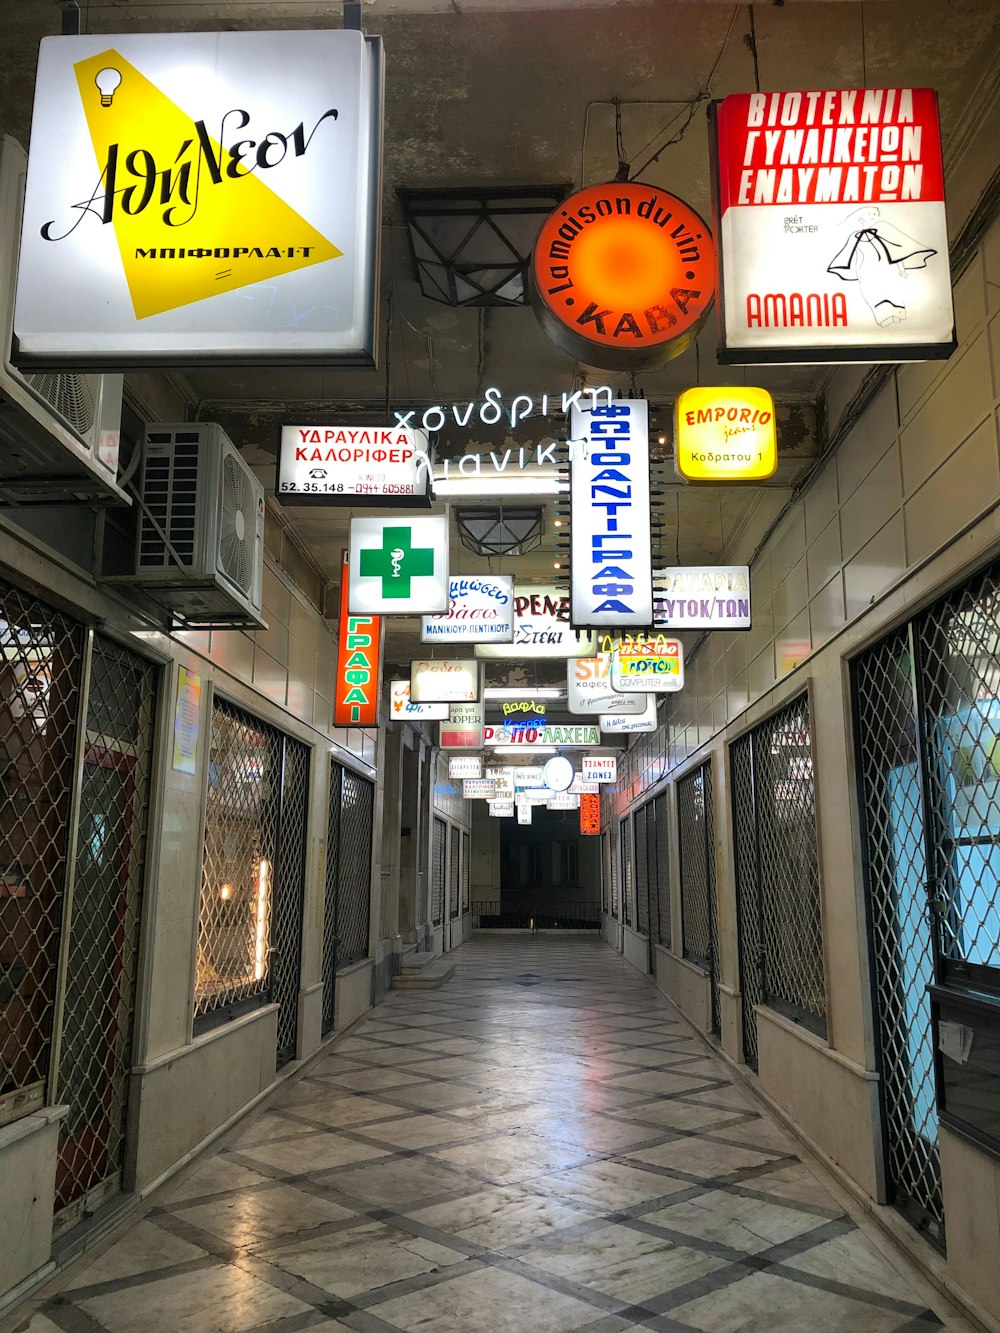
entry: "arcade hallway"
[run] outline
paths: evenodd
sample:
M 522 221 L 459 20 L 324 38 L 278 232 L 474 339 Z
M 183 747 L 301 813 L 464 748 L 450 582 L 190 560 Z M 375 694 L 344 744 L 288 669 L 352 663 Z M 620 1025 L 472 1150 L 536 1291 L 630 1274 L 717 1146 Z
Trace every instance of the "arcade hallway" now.
M 98 1250 L 82 1258 L 9 1325 L 33 1333 L 288 1333 L 306 1329 L 454 1333 L 556 1333 L 561 1330 L 792 1330 L 796 1333 L 870 1333 L 969 1328 L 905 1264 L 853 1222 L 799 1157 L 792 1139 L 742 1091 L 648 982 L 593 937 L 483 936 L 456 951 L 457 974 L 440 992 L 396 992 L 217 1145 L 171 1181 Z

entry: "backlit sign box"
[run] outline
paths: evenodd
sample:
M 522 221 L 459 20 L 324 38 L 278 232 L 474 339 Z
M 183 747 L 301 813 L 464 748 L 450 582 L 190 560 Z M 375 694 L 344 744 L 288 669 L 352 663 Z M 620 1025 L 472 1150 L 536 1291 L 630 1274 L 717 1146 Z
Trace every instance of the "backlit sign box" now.
M 639 696 L 625 695 L 612 688 L 610 677 L 611 654 L 603 653 L 591 658 L 567 659 L 567 707 L 570 712 L 578 714 L 616 714 L 639 715 L 645 708 L 645 700 Z
M 749 566 L 677 566 L 654 570 L 654 627 L 673 630 L 698 629 L 742 630 L 751 628 L 751 592 Z
M 14 321 L 18 362 L 26 366 L 120 370 L 134 365 L 374 363 L 381 180 L 383 59 L 380 41 L 350 30 L 141 33 L 46 37 L 40 42 Z
M 379 426 L 333 425 L 310 426 L 284 425 L 280 432 L 275 493 L 283 504 L 325 506 L 429 507 L 431 500 L 427 469 L 419 464 L 426 461 L 428 442 L 424 432 Z
M 676 474 L 687 482 L 721 483 L 754 482 L 770 478 L 777 469 L 777 445 L 773 402 L 767 390 L 749 387 L 695 387 L 682 392 L 676 399 L 674 461 Z
M 460 755 L 450 757 L 448 763 L 448 774 L 450 779 L 477 779 L 483 777 L 482 762 L 481 757 Z
M 582 410 L 576 404 L 571 408 L 569 429 L 573 443 L 570 467 L 571 530 L 571 620 L 574 627 L 588 629 L 611 627 L 647 628 L 652 622 L 651 538 L 648 405 L 644 399 L 631 399 Z
M 462 794 L 464 799 L 494 799 L 496 792 L 496 784 L 492 779 L 478 778 L 463 779 L 463 789 Z
M 347 551 L 342 553 L 342 568 L 339 631 L 335 685 L 334 726 L 377 726 L 379 697 L 381 690 L 382 623 L 379 617 L 350 615 L 348 609 Z
M 645 694 L 646 710 L 639 716 L 601 715 L 599 721 L 600 732 L 604 734 L 623 734 L 655 732 L 658 724 L 657 717 L 656 693 Z
M 636 639 L 623 639 L 616 648 L 612 658 L 611 675 L 612 688 L 624 692 L 663 693 L 680 691 L 683 687 L 684 679 L 683 646 L 679 640 L 657 635 L 648 638 L 641 636 Z
M 482 748 L 484 735 L 483 717 L 484 711 L 482 701 L 455 703 L 450 706 L 448 721 L 439 723 L 439 749 L 466 749 L 477 750 Z
M 529 749 L 536 746 L 584 748 L 600 744 L 600 731 L 596 725 L 557 725 L 535 726 L 513 730 L 503 726 L 497 727 L 486 725 L 483 730 L 483 743 L 486 747 L 507 746 Z
M 585 780 L 601 783 L 617 783 L 617 756 L 610 756 L 584 756 L 581 761 L 581 777 Z
M 514 635 L 514 593 L 512 576 L 496 575 L 452 575 L 449 582 L 449 605 L 446 614 L 422 617 L 421 638 L 422 643 L 451 642 L 477 642 L 510 643 Z
M 448 521 L 446 516 L 400 516 L 396 518 L 351 518 L 349 532 L 349 603 L 352 614 L 410 615 L 445 611 L 448 603 Z
M 714 199 L 720 267 L 720 363 L 894 361 L 948 357 L 955 341 L 937 94 L 928 88 L 870 88 L 735 94 L 710 105 Z
M 410 698 L 410 680 L 395 679 L 390 682 L 390 718 L 395 721 L 410 720 L 446 720 L 449 715 L 449 705 L 444 703 L 429 704 L 425 703 L 414 703 Z M 451 777 L 457 776 L 451 773 Z
M 470 703 L 478 700 L 480 695 L 480 663 L 474 659 L 439 659 L 435 660 L 419 660 L 411 662 L 410 687 L 410 697 L 416 703 L 427 702 Z
M 601 829 L 601 812 L 599 795 L 588 793 L 580 793 L 580 834 L 586 836 L 599 836 Z
M 554 585 L 514 584 L 514 639 L 508 644 L 475 644 L 476 657 L 511 659 L 593 656 L 598 650 L 594 634 L 575 631 L 570 622 L 571 612 L 569 595 L 565 590 Z

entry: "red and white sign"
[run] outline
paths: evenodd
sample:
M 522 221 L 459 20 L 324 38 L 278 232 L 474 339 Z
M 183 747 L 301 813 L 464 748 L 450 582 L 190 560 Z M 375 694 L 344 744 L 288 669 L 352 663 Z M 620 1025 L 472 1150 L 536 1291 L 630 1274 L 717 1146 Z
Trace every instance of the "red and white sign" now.
M 599 836 L 601 829 L 601 819 L 600 796 L 595 794 L 587 793 L 580 793 L 580 834 L 586 836 Z
M 348 551 L 342 552 L 342 568 L 338 649 L 335 687 L 334 726 L 377 726 L 381 682 L 382 619 L 375 616 L 353 616 L 348 613 L 348 585 L 347 569 Z
M 721 332 L 719 360 L 730 365 L 767 361 L 917 360 L 949 356 L 955 344 L 937 97 L 930 88 L 740 93 L 713 104 L 716 212 L 719 243 Z
M 586 756 L 581 759 L 581 777 L 585 780 L 601 783 L 617 783 L 617 756 Z
M 477 750 L 483 747 L 483 728 L 484 707 L 482 701 L 451 704 L 448 721 L 442 721 L 439 725 L 439 749 L 472 749 Z
M 283 503 L 325 505 L 429 506 L 431 502 L 426 433 L 407 428 L 337 424 L 333 425 L 284 425 L 281 430 L 277 467 L 276 493 Z

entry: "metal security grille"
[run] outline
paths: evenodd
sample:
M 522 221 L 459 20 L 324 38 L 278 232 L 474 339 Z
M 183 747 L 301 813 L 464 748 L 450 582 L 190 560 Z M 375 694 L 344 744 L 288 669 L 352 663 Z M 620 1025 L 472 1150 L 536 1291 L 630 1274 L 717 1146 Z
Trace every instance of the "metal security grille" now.
M 456 826 L 452 826 L 450 834 L 450 858 L 449 867 L 450 889 L 450 919 L 457 919 L 460 914 L 461 894 L 460 859 L 460 831 Z
M 891 1201 L 917 1226 L 943 1246 L 944 1230 L 931 1017 L 927 987 L 935 978 L 935 942 L 927 896 L 928 874 L 924 791 L 919 739 L 914 637 L 911 626 L 904 626 L 854 660 L 852 671 L 857 756 L 881 1109 L 888 1186 Z
M 444 916 L 446 881 L 446 825 L 444 820 L 435 817 L 433 829 L 432 868 L 432 925 L 437 926 L 443 923 Z
M 757 1069 L 757 1020 L 754 1004 L 763 1004 L 794 1019 L 819 1035 L 826 1036 L 826 1004 L 809 707 L 805 694 L 731 745 L 732 796 L 744 1050 L 747 1063 Z
M 277 1032 L 277 1067 L 294 1058 L 296 1049 L 301 959 L 309 780 L 309 747 L 295 740 L 283 736 L 279 850 L 275 870 L 274 909 L 272 920 L 270 998 L 279 1005 Z
M 341 767 L 331 761 L 324 894 L 323 943 L 322 977 L 323 983 L 322 1033 L 326 1035 L 333 1029 L 335 1022 L 335 985 L 338 955 L 337 888 L 338 884 L 341 798 Z
M 342 967 L 368 957 L 370 934 L 374 784 L 349 769 L 333 765 L 332 782 L 340 772 L 340 824 L 338 840 L 338 880 L 336 902 L 336 931 L 339 936 L 338 965 Z
M 466 833 L 462 833 L 462 870 L 461 879 L 462 909 L 463 915 L 470 910 L 470 836 Z
M 715 903 L 715 871 L 713 809 L 710 760 L 677 783 L 683 956 L 708 971 L 711 982 L 711 1031 L 717 1031 L 719 1024 L 718 968 L 718 936 Z
M 621 875 L 622 895 L 622 918 L 625 925 L 631 926 L 633 918 L 633 862 L 631 852 L 631 830 L 632 822 L 631 818 L 627 817 L 620 824 L 620 850 L 622 871 Z
M 646 828 L 648 807 L 643 806 L 633 814 L 633 832 L 635 864 L 636 914 L 636 930 L 641 935 L 648 935 L 649 927 L 649 868 L 647 835 Z
M 70 836 L 73 776 L 83 667 L 84 634 L 83 627 L 0 581 L 0 909 L 0 1125 L 44 1104 L 52 1051 L 57 976 Z
M 649 801 L 645 807 L 645 836 L 648 884 L 648 905 L 645 934 L 648 938 L 648 955 L 650 971 L 655 971 L 656 956 L 655 947 L 658 930 L 658 905 L 659 883 L 658 855 L 655 801 Z
M 278 844 L 282 757 L 280 733 L 221 699 L 213 707 L 195 993 L 195 1017 L 207 1016 L 268 994 L 271 966 L 271 925 L 275 860 Z
M 62 1232 L 120 1188 L 124 1160 L 138 958 L 158 669 L 123 646 L 96 635 L 92 655 L 65 982 L 66 991 L 55 1096 L 70 1109 L 61 1123 L 56 1179 L 56 1235 Z
M 611 892 L 611 836 L 607 831 L 602 834 L 601 840 L 602 848 L 602 911 L 605 915 L 609 914 L 609 908 Z
M 671 947 L 671 919 L 670 910 L 667 811 L 667 793 L 663 793 L 654 800 L 654 823 L 657 852 L 657 892 L 658 942 L 667 948 Z

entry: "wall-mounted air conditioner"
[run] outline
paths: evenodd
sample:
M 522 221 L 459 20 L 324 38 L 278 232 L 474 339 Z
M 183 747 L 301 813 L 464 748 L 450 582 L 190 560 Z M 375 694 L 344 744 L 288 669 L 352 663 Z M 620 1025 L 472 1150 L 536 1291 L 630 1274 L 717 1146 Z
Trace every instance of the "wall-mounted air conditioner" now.
M 24 373 L 10 363 L 13 332 L 13 313 L 27 155 L 17 142 L 6 135 L 0 141 L 0 504 L 129 504 L 129 497 L 117 486 L 123 376 L 73 373 Z
M 139 513 L 133 561 L 130 570 L 104 570 L 104 581 L 137 585 L 170 612 L 174 625 L 188 628 L 213 627 L 267 628 L 261 618 L 265 505 L 263 488 L 220 426 L 208 423 L 156 424 L 145 427 L 137 483 Z

